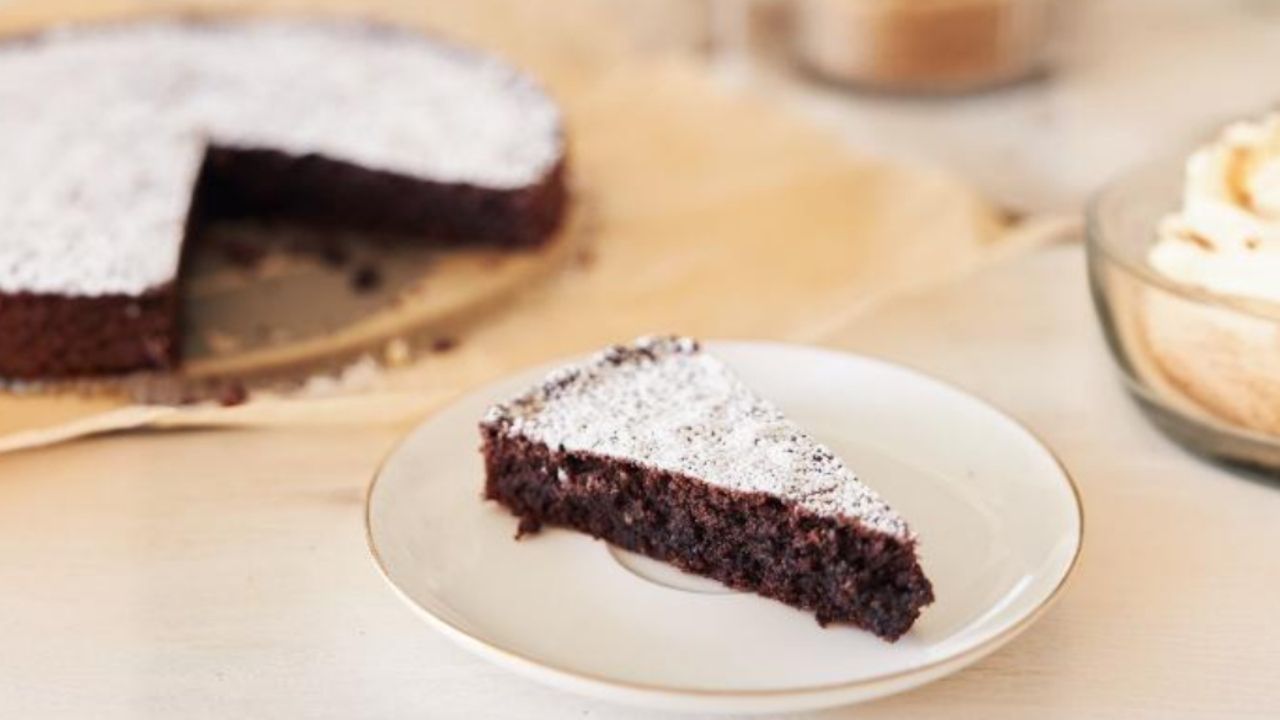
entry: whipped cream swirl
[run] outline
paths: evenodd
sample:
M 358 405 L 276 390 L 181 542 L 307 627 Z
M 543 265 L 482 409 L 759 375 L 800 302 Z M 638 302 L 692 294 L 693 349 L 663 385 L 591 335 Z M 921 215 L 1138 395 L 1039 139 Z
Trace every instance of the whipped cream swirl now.
M 1159 228 L 1159 240 L 1150 250 L 1149 261 L 1155 269 L 1174 280 L 1223 294 L 1280 302 L 1280 112 L 1255 122 L 1242 122 L 1228 126 L 1214 142 L 1196 151 L 1187 162 L 1182 210 L 1165 217 Z

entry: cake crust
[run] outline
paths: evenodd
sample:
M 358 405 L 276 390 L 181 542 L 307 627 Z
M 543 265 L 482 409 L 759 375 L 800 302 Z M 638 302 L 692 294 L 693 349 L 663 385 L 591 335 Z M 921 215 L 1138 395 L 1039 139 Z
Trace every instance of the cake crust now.
M 56 377 L 79 374 L 114 374 L 146 369 L 165 369 L 173 367 L 179 359 L 180 351 L 177 334 L 179 299 L 175 285 L 168 284 L 137 295 L 112 294 L 93 297 L 62 296 L 54 294 L 0 293 L 0 376 L 21 379 Z

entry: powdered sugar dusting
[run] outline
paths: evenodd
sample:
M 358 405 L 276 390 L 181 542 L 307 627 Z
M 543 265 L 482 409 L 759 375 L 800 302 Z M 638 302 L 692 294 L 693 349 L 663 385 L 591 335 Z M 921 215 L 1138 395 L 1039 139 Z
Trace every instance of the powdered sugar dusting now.
M 297 155 L 314 153 L 379 170 L 497 189 L 517 188 L 539 182 L 563 156 L 561 121 L 555 105 L 530 79 L 495 59 L 430 41 L 410 33 L 344 23 L 261 21 L 199 24 L 160 22 L 54 32 L 31 41 L 0 46 L 0 290 L 86 295 L 138 293 L 174 279 L 193 188 L 208 145 L 275 149 Z
M 904 521 L 829 450 L 806 434 L 772 405 L 752 392 L 721 360 L 701 351 L 696 341 L 685 337 L 641 338 L 630 345 L 613 347 L 582 363 L 557 370 L 531 391 L 490 409 L 484 422 L 498 425 L 511 434 L 525 436 L 549 446 L 610 456 L 697 478 L 735 491 L 770 493 L 819 514 L 851 517 L 869 528 L 904 539 L 912 537 Z

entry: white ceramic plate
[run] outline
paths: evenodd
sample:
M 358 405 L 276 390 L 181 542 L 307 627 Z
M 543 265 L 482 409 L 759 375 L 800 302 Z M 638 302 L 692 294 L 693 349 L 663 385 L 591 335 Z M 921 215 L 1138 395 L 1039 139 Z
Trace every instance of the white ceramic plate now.
M 472 394 L 419 426 L 389 458 L 370 487 L 367 508 L 369 543 L 376 562 L 393 587 L 436 628 L 481 655 L 557 687 L 605 699 L 673 710 L 725 712 L 776 712 L 819 708 L 871 699 L 921 685 L 966 666 L 1010 640 L 1043 612 L 1062 587 L 1077 558 L 1082 538 L 1082 510 L 1072 482 L 1050 451 L 1018 423 L 975 398 L 916 372 L 872 359 L 817 349 L 762 343 L 712 343 L 709 348 L 735 369 L 747 383 L 836 451 L 905 517 L 920 537 L 923 566 L 938 597 L 908 634 L 894 645 L 849 627 L 820 628 L 811 616 L 772 601 L 731 591 L 570 531 L 552 529 L 515 543 L 516 519 L 480 497 L 483 477 L 476 424 L 488 405 L 532 385 L 546 370 L 530 371 Z

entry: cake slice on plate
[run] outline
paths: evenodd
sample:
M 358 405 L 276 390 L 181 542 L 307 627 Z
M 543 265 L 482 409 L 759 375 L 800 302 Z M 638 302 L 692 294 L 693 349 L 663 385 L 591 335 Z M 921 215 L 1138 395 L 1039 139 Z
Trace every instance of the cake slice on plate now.
M 644 338 L 605 350 L 587 361 L 558 370 L 526 393 L 490 409 L 481 424 L 486 471 L 485 497 L 499 502 L 520 517 L 519 534 L 536 532 L 544 523 L 572 528 L 742 590 L 754 592 L 814 613 L 819 623 L 850 623 L 893 641 L 908 631 L 934 593 L 916 558 L 916 539 L 902 518 L 828 449 L 810 437 L 768 402 L 755 394 L 724 364 L 689 338 Z

